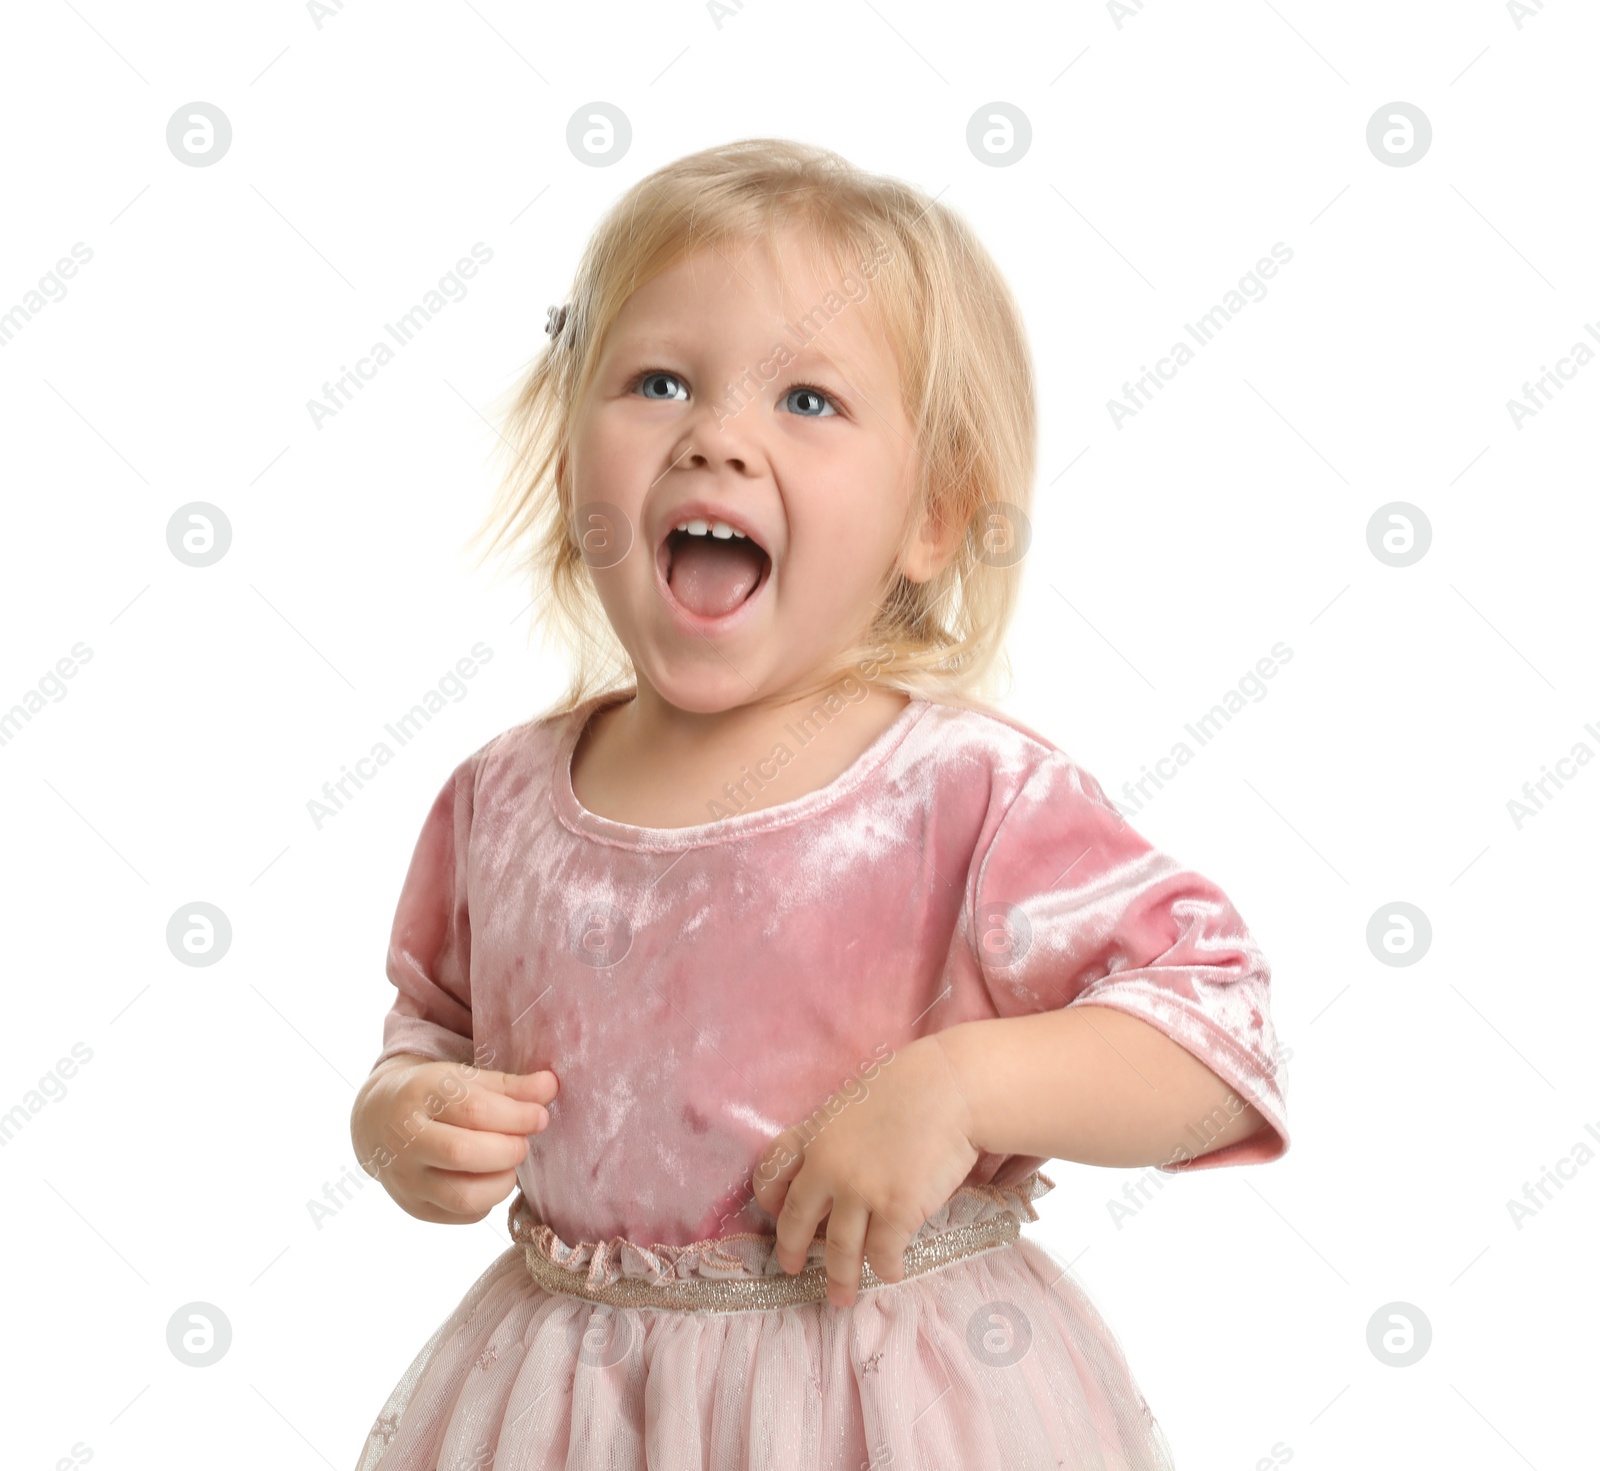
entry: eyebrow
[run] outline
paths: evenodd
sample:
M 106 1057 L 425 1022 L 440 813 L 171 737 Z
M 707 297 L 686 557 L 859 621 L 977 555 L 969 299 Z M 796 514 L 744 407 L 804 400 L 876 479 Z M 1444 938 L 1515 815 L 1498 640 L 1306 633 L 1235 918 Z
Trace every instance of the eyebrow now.
M 860 379 L 863 369 L 850 356 L 841 354 L 838 361 L 825 356 L 813 345 L 798 346 L 785 329 L 779 329 L 778 341 L 790 354 L 790 368 L 831 369 L 849 380 Z M 683 345 L 677 339 L 657 333 L 622 336 L 612 344 L 611 351 L 617 354 L 647 356 L 658 353 L 669 354 L 683 351 Z

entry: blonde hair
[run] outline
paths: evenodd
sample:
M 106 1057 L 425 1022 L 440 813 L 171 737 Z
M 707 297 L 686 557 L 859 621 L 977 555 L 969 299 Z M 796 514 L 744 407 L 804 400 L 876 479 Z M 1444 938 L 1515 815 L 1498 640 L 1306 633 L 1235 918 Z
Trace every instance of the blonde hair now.
M 952 703 L 977 703 L 1010 673 L 1002 642 L 1017 603 L 1036 460 L 1036 415 L 1032 368 L 1022 320 L 1005 279 L 968 224 L 908 183 L 862 171 L 831 150 L 786 140 L 748 139 L 708 148 L 661 167 L 629 188 L 592 234 L 576 273 L 559 328 L 518 387 L 501 435 L 513 457 L 475 541 L 491 535 L 485 558 L 504 543 L 525 544 L 519 565 L 545 600 L 535 620 L 566 646 L 572 679 L 553 715 L 634 683 L 632 663 L 606 618 L 574 532 L 575 509 L 556 472 L 612 324 L 634 292 L 691 253 L 737 241 L 766 239 L 793 225 L 805 228 L 845 276 L 845 261 L 882 260 L 867 302 L 898 361 L 902 401 L 915 434 L 917 480 L 899 551 L 912 546 L 921 512 L 936 526 L 966 527 L 953 552 L 931 579 L 916 584 L 890 566 L 875 617 L 859 643 L 839 653 L 836 672 L 876 664 L 876 683 Z M 821 305 L 803 320 L 832 315 Z

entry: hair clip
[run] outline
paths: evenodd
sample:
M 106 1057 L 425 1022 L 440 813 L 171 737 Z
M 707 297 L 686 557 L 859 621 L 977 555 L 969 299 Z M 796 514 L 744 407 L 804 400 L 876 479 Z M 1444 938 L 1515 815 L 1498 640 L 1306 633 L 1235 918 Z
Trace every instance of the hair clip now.
M 560 334 L 564 325 L 568 311 L 568 306 L 564 304 L 558 307 L 553 305 L 547 308 L 547 322 L 545 330 L 552 338 Z

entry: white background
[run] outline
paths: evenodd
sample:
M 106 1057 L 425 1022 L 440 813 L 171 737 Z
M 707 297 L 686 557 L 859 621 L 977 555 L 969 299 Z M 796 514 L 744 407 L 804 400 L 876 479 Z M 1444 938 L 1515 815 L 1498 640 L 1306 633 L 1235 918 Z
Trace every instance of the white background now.
M 1119 1230 L 1106 1203 L 1140 1173 L 1057 1164 L 1035 1236 L 1069 1260 L 1118 1335 L 1183 1468 L 1330 1467 L 1590 1465 L 1598 1159 L 1518 1229 L 1506 1205 L 1596 1128 L 1593 762 L 1517 828 L 1506 803 L 1600 725 L 1592 634 L 1597 363 L 1518 429 L 1505 404 L 1600 321 L 1594 228 L 1593 7 L 1553 0 L 1519 27 L 1503 4 L 1148 3 L 1119 26 L 1101 4 L 993 6 L 957 14 L 891 0 L 795 5 L 755 0 L 717 27 L 700 4 L 537 10 L 497 0 L 349 4 L 318 27 L 303 6 L 36 2 L 8 12 L 0 310 L 10 309 L 80 240 L 94 258 L 0 350 L 5 500 L 0 710 L 22 700 L 80 640 L 93 657 L 0 751 L 8 957 L 0 1109 L 23 1108 L 5 1137 L 7 1465 L 167 1466 L 351 1467 L 374 1415 L 422 1342 L 506 1241 L 503 1210 L 467 1229 L 418 1223 L 370 1183 L 318 1230 L 306 1203 L 355 1166 L 347 1118 L 393 993 L 381 968 L 399 883 L 430 801 L 457 760 L 558 694 L 563 673 L 528 635 L 530 591 L 457 551 L 482 516 L 493 478 L 493 406 L 539 347 L 593 222 L 633 179 L 688 151 L 741 136 L 795 136 L 920 185 L 974 223 L 1026 311 L 1038 372 L 1041 465 L 1008 708 L 1120 793 L 1281 640 L 1294 658 L 1132 821 L 1229 892 L 1274 964 L 1274 1021 L 1289 1048 L 1291 1153 L 1275 1165 L 1175 1178 Z M 317 429 L 304 405 L 479 240 L 494 260 L 350 406 Z M 455 703 L 319 831 L 305 805 L 481 639 L 495 657 Z M 1281 240 L 1294 259 L 1148 407 L 1118 430 L 1105 403 Z M 170 915 L 201 899 L 230 917 L 232 949 L 212 968 L 180 965 L 164 941 Z M 167 550 L 167 520 L 191 500 L 223 508 L 234 542 L 215 567 L 188 568 Z M 228 115 L 232 146 L 212 167 L 184 167 L 166 147 L 167 119 L 196 99 Z M 1411 167 L 1386 167 L 1366 146 L 1367 119 L 1396 99 L 1428 115 L 1432 148 Z M 968 118 L 998 98 L 1028 115 L 1032 147 L 1011 167 L 988 167 L 966 147 Z M 169 1318 L 190 1301 L 214 1303 L 233 1326 L 229 1353 L 199 1370 L 167 1350 Z M 568 151 L 568 118 L 598 98 L 628 114 L 632 148 L 603 169 Z M 1365 939 L 1372 915 L 1399 900 L 1429 916 L 1433 944 L 1415 965 L 1383 965 Z M 1394 500 L 1420 508 L 1433 532 L 1423 559 L 1396 569 L 1368 549 L 1368 520 Z M 1368 1349 L 1368 1320 L 1394 1301 L 1420 1309 L 1434 1336 L 1420 1363 L 1397 1369 Z M 93 1052 L 58 1099 L 29 1112 L 29 1095 L 75 1043 Z

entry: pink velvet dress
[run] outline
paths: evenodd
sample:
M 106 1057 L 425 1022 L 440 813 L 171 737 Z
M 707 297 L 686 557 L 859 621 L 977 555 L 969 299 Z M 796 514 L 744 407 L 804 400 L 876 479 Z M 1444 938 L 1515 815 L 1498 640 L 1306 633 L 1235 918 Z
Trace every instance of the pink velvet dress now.
M 584 809 L 571 788 L 570 756 L 589 715 L 617 693 L 501 733 L 457 766 L 427 816 L 400 897 L 386 967 L 395 995 L 378 1060 L 407 1052 L 519 1073 L 553 1069 L 561 1089 L 517 1174 L 548 1258 L 582 1282 L 771 1276 L 773 1219 L 752 1198 L 749 1176 L 771 1138 L 915 1038 L 963 1021 L 1026 1014 L 1082 1002 L 1119 1008 L 1152 1024 L 1204 1061 L 1265 1117 L 1267 1129 L 1175 1169 L 1272 1161 L 1288 1147 L 1281 1069 L 1269 1009 L 1269 966 L 1234 906 L 1214 884 L 1151 847 L 1110 805 L 1096 781 L 1046 740 L 1003 715 L 915 698 L 849 769 L 825 787 L 784 804 L 678 829 L 639 828 Z M 730 1313 L 613 1305 L 538 1285 L 518 1243 L 494 1260 L 418 1353 L 372 1426 L 357 1471 L 881 1471 L 1155 1470 L 1172 1466 L 1166 1440 L 1107 1325 L 1061 1261 L 1027 1236 L 862 1292 L 845 1310 L 822 1301 Z M 1009 1213 L 1034 1221 L 1031 1200 L 1052 1186 L 1038 1158 L 985 1154 L 923 1232 Z M 809 732 L 797 726 L 783 744 L 799 760 Z

